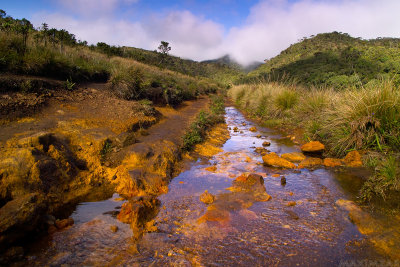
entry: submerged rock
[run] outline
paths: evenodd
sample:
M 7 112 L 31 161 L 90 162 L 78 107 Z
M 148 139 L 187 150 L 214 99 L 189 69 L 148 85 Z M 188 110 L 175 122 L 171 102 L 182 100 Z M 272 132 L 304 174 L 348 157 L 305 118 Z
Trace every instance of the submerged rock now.
M 352 151 L 348 153 L 343 160 L 346 165 L 346 166 L 351 167 L 361 167 L 363 164 L 361 158 L 361 154 L 357 151 Z
M 325 150 L 325 146 L 321 143 L 318 141 L 312 141 L 310 142 L 305 144 L 301 146 L 301 150 L 304 152 L 309 153 L 316 153 L 320 154 L 321 153 Z
M 297 152 L 294 152 L 290 153 L 286 153 L 281 155 L 281 157 L 289 161 L 294 162 L 300 162 L 306 158 L 302 153 Z
M 264 165 L 274 167 L 278 167 L 292 169 L 296 168 L 296 166 L 291 162 L 278 156 L 276 153 L 272 152 L 271 153 L 264 155 L 262 158 Z
M 281 184 L 282 186 L 286 185 L 286 177 L 282 176 L 281 179 Z
M 205 190 L 200 196 L 200 201 L 206 204 L 212 204 L 214 202 L 215 198 L 216 197 L 207 191 L 209 190 Z

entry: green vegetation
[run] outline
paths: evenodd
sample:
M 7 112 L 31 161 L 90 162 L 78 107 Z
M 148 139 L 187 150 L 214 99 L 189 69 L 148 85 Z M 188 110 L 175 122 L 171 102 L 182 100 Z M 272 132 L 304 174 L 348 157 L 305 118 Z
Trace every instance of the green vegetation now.
M 223 115 L 225 111 L 224 106 L 223 98 L 219 96 L 213 96 L 211 99 L 212 103 L 209 112 L 201 111 L 194 122 L 191 125 L 189 129 L 182 138 L 183 139 L 183 143 L 182 147 L 184 151 L 191 151 L 196 144 L 203 142 L 206 136 L 207 130 L 211 128 L 214 125 L 220 123 L 224 121 Z
M 7 16 L 4 11 L 0 19 L 0 72 L 11 74 L 37 76 L 57 79 L 65 82 L 65 88 L 71 91 L 76 83 L 88 81 L 101 82 L 109 82 L 111 88 L 118 96 L 130 100 L 148 99 L 156 103 L 175 105 L 185 100 L 195 98 L 201 94 L 215 93 L 221 86 L 226 87 L 231 76 L 238 75 L 239 71 L 216 64 L 206 64 L 182 59 L 168 55 L 168 42 L 165 53 L 154 52 L 133 48 L 111 46 L 101 42 L 96 45 L 88 46 L 86 41 L 77 41 L 74 35 L 65 30 L 49 29 L 47 24 L 43 23 L 39 29 L 34 29 L 31 23 L 25 19 L 20 20 Z
M 334 156 L 342 157 L 351 150 L 365 150 L 375 159 L 376 164 L 369 164 L 374 170 L 375 175 L 365 184 L 362 194 L 364 199 L 370 199 L 374 196 L 384 196 L 385 192 L 396 190 L 400 193 L 400 160 L 398 160 L 400 151 L 400 88 L 391 80 L 381 80 L 381 81 L 359 88 L 350 87 L 337 91 L 331 88 L 310 88 L 298 86 L 293 84 L 273 83 L 265 83 L 241 85 L 233 87 L 228 93 L 238 106 L 252 115 L 261 119 L 265 125 L 296 128 L 300 127 L 305 130 L 304 136 L 306 140 L 319 140 L 327 145 L 328 153 Z
M 308 38 L 304 38 L 298 43 L 292 45 L 277 56 L 265 62 L 265 63 L 240 81 L 243 83 L 254 81 L 270 81 L 293 80 L 300 84 L 311 86 L 319 86 L 323 85 L 332 87 L 339 90 L 350 86 L 355 87 L 360 87 L 369 83 L 377 83 L 381 79 L 391 78 L 395 85 L 400 85 L 400 39 L 392 38 L 381 38 L 370 40 L 363 40 L 359 38 L 354 38 L 345 33 L 334 32 L 321 34 Z

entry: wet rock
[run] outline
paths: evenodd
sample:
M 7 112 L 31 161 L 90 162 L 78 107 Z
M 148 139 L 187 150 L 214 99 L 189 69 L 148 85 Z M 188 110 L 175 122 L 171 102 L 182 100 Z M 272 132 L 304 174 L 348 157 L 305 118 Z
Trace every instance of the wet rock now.
M 343 165 L 343 161 L 341 159 L 331 158 L 325 158 L 323 161 L 323 165 L 326 167 L 337 167 Z
M 257 137 L 255 138 L 259 138 L 263 137 L 259 134 L 255 136 Z
M 115 233 L 119 230 L 118 226 L 114 225 L 113 224 L 110 228 L 110 230 L 114 233 Z
M 205 190 L 200 196 L 200 201 L 206 204 L 212 204 L 214 202 L 215 198 L 216 197 L 207 191 L 209 190 Z
M 259 154 L 266 154 L 264 153 L 270 152 L 268 150 L 263 147 L 256 147 L 254 151 Z
M 266 141 L 265 140 L 262 144 L 262 146 L 266 147 L 264 146 L 269 146 L 272 144 L 270 142 Z
M 237 128 L 236 125 L 233 129 L 234 132 L 239 132 L 238 126 Z
M 66 218 L 68 219 L 56 220 L 55 222 L 55 226 L 59 229 L 63 229 L 74 224 L 74 220 L 71 218 Z
M 285 153 L 281 155 L 281 157 L 291 162 L 300 162 L 306 158 L 302 153 L 297 152 L 293 152 L 291 153 Z
M 318 158 L 309 157 L 299 163 L 298 168 L 311 168 L 322 165 L 323 163 L 322 159 Z
M 211 167 L 207 167 L 204 169 L 210 172 L 214 172 L 218 169 L 217 168 L 216 166 L 209 166 Z
M 278 156 L 276 153 L 272 152 L 271 153 L 264 155 L 262 158 L 264 165 L 274 167 L 278 167 L 292 169 L 296 168 L 296 166 L 291 162 Z
M 253 185 L 257 183 L 261 184 L 262 185 L 264 184 L 264 180 L 262 176 L 258 174 L 253 173 L 247 174 L 245 173 L 236 178 L 234 182 L 238 183 L 244 183 L 248 185 Z
M 285 213 L 287 213 L 290 219 L 297 220 L 299 219 L 299 217 L 294 211 L 290 210 L 285 210 Z
M 42 220 L 46 207 L 43 197 L 37 193 L 31 193 L 8 202 L 0 210 L 0 249 L 22 238 L 27 234 L 35 229 Z
M 281 179 L 281 184 L 282 186 L 286 185 L 286 177 L 282 176 Z
M 257 128 L 253 126 L 253 127 L 250 128 L 249 131 L 254 132 L 258 131 L 257 130 Z
M 244 121 L 242 124 L 242 126 L 246 126 L 247 125 Z
M 290 207 L 291 206 L 295 206 L 296 204 L 296 202 L 294 201 L 290 201 L 285 205 Z
M 325 146 L 321 143 L 318 141 L 312 141 L 310 142 L 305 144 L 301 146 L 301 150 L 306 153 L 314 153 L 318 154 L 322 153 L 325 149 Z
M 361 154 L 357 151 L 350 151 L 343 160 L 346 165 L 346 166 L 351 167 L 361 167 L 363 164 L 361 158 Z

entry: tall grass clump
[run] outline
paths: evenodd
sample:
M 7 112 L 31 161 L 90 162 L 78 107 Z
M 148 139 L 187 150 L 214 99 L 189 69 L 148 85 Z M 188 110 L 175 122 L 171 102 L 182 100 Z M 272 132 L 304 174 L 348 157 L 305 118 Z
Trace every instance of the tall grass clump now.
M 324 111 L 322 115 L 323 121 L 323 125 L 321 132 L 325 135 L 329 146 L 335 154 L 342 155 L 347 151 L 354 149 L 369 149 L 381 151 L 389 149 L 400 150 L 400 93 L 399 88 L 395 87 L 390 81 L 383 81 L 378 85 L 354 90 L 350 89 L 342 93 L 336 104 Z

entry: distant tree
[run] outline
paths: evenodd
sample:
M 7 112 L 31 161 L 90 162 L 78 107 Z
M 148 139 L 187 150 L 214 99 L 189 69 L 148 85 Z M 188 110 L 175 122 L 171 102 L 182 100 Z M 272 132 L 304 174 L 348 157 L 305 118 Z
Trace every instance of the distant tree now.
M 164 41 L 161 41 L 161 43 L 159 47 L 158 46 L 158 50 L 160 54 L 160 61 L 159 65 L 162 66 L 162 65 L 166 59 L 169 51 L 171 50 L 171 47 L 170 47 L 168 42 Z
M 159 47 L 158 46 L 158 51 L 163 54 L 165 55 L 169 54 L 168 53 L 171 49 L 171 47 L 170 47 L 168 42 L 164 41 L 161 41 L 161 43 Z
M 25 53 L 27 45 L 27 40 L 29 32 L 33 30 L 33 26 L 30 21 L 24 18 L 21 20 L 16 20 L 16 22 L 14 26 L 16 32 L 21 34 L 23 38 L 23 43 L 24 47 L 23 49 L 24 53 Z
M 47 23 L 42 23 L 41 27 L 40 31 L 41 29 L 42 36 L 44 40 L 44 45 L 47 46 L 47 39 L 49 32 L 49 28 Z

